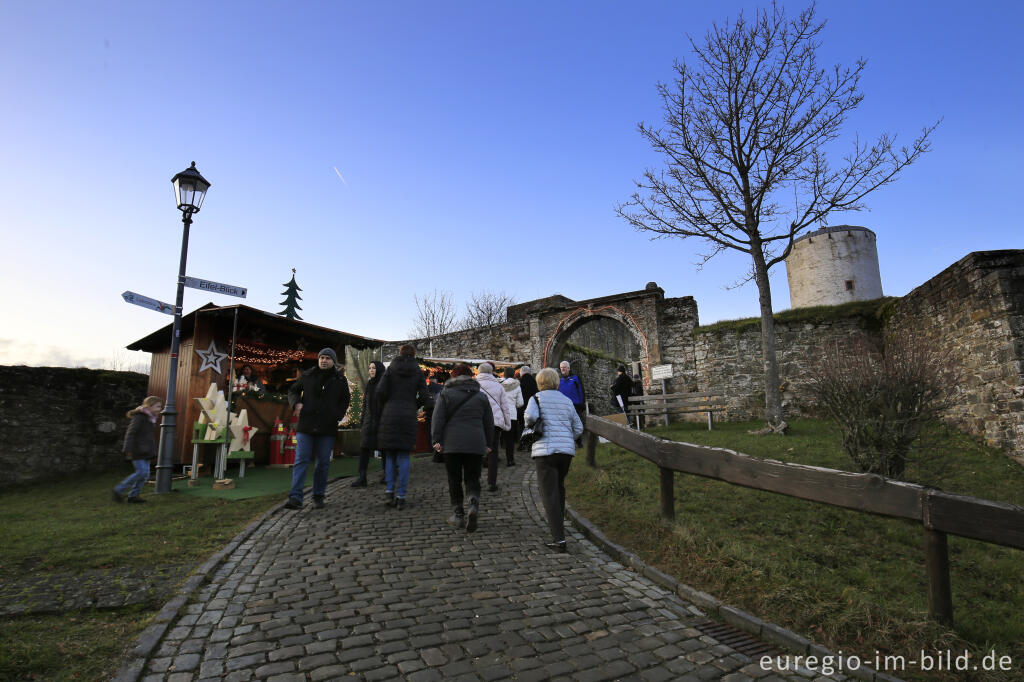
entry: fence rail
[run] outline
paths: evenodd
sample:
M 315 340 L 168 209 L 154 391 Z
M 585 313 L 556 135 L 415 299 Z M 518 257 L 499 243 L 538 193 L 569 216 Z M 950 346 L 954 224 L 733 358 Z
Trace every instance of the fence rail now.
M 949 581 L 947 533 L 1024 550 L 1024 507 L 948 493 L 871 474 L 856 473 L 758 458 L 725 449 L 665 440 L 594 416 L 587 416 L 587 464 L 596 467 L 595 450 L 599 436 L 654 463 L 659 467 L 661 480 L 661 513 L 665 518 L 674 519 L 674 472 L 693 474 L 742 486 L 869 513 L 922 522 L 925 536 L 925 555 L 928 580 L 929 613 L 936 620 L 952 623 L 952 600 Z

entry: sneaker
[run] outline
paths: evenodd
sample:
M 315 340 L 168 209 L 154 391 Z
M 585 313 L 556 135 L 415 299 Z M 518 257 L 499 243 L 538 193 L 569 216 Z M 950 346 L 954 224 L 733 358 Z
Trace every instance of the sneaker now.
M 466 522 L 464 514 L 460 514 L 456 512 L 451 515 L 447 520 L 448 524 L 458 529 L 464 528 Z
M 468 532 L 473 532 L 477 529 L 478 521 L 478 503 L 474 498 L 470 504 L 467 517 L 466 530 Z
M 142 497 L 134 496 L 132 497 L 128 497 L 126 501 L 128 503 L 137 504 L 146 502 L 146 500 L 141 498 Z
M 393 492 L 386 492 L 384 498 L 384 504 L 390 507 L 394 507 L 396 503 L 395 501 L 395 497 Z
M 364 478 L 357 478 L 350 486 L 354 488 L 363 487 L 367 487 L 367 480 Z
M 323 497 L 314 497 L 313 504 L 314 508 L 319 509 L 323 509 L 325 505 Z
M 123 497 L 116 489 L 112 489 L 111 492 L 113 500 L 117 503 L 120 503 L 124 501 Z
M 562 541 L 550 542 L 544 544 L 548 549 L 558 553 L 567 553 L 567 548 L 566 541 Z
M 403 510 L 406 506 L 406 500 L 403 498 L 397 498 L 396 503 L 395 505 L 397 510 Z
M 499 489 L 497 485 L 493 485 L 489 485 L 488 487 L 488 491 L 491 492 L 495 492 Z
M 284 509 L 297 510 L 302 508 L 302 503 L 289 498 L 289 499 L 284 506 Z

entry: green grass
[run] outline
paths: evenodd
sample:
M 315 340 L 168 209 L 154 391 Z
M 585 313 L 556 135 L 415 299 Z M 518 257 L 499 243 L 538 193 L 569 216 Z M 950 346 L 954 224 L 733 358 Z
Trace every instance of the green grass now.
M 618 542 L 632 549 L 646 561 L 690 585 L 824 645 L 873 659 L 876 651 L 915 657 L 921 649 L 971 649 L 982 655 L 993 648 L 1001 655 L 1013 655 L 1018 680 L 1024 660 L 1024 569 L 1024 552 L 954 537 L 949 538 L 955 626 L 952 630 L 928 621 L 922 527 L 918 524 L 860 513 L 677 473 L 675 523 L 660 519 L 658 467 L 609 443 L 598 448 L 598 470 L 578 465 L 566 481 L 571 504 Z M 958 433 L 937 429 L 931 440 L 932 461 L 916 463 L 908 469 L 908 479 L 959 493 L 1024 505 L 1024 467 Z M 748 435 L 762 423 L 720 424 L 710 433 L 701 424 L 681 424 L 651 429 L 662 437 L 732 449 L 756 456 L 850 470 L 837 430 L 824 421 L 794 420 L 789 437 Z
M 237 479 L 237 465 L 233 463 L 228 472 L 238 486 L 234 491 L 212 491 L 212 478 L 201 478 L 201 488 L 186 488 L 184 481 L 175 482 L 175 493 L 155 495 L 151 484 L 142 495 L 149 501 L 143 505 L 114 504 L 109 491 L 128 471 L 80 476 L 3 492 L 0 503 L 0 580 L 8 582 L 30 575 L 61 574 L 116 567 L 147 567 L 201 563 L 267 510 L 283 500 L 291 482 L 291 469 L 249 469 L 245 478 Z M 162 602 L 105 611 L 81 611 L 58 615 L 30 615 L 0 618 L 0 680 L 103 680 L 115 671 L 124 652 L 128 649 L 161 606 Z M 343 458 L 332 463 L 331 477 L 348 474 L 356 465 L 354 458 Z
M 856 301 L 830 306 L 816 306 L 786 310 L 774 313 L 773 317 L 777 323 L 790 324 L 808 323 L 816 325 L 851 318 L 860 318 L 867 329 L 879 330 L 892 312 L 893 307 L 897 299 L 890 296 L 867 301 Z M 709 325 L 697 327 L 694 331 L 698 334 L 721 332 L 733 332 L 760 329 L 761 317 L 753 317 L 719 321 Z

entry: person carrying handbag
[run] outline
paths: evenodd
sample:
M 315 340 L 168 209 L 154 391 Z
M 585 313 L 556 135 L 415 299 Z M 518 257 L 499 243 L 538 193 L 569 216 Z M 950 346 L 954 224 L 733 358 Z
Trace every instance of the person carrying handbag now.
M 548 520 L 552 541 L 544 543 L 548 548 L 563 553 L 567 551 L 564 529 L 565 490 L 564 482 L 575 454 L 575 441 L 583 435 L 584 426 L 571 400 L 558 391 L 559 375 L 553 368 L 545 368 L 536 376 L 539 390 L 527 405 L 524 414 L 524 426 L 532 431 L 540 427 L 541 434 L 531 445 L 531 455 L 536 466 L 538 487 Z
M 483 459 L 490 451 L 488 445 L 489 435 L 493 428 L 493 415 L 490 402 L 473 377 L 471 367 L 461 362 L 453 370 L 436 403 L 431 423 L 431 441 L 435 453 L 443 453 L 447 472 L 450 498 L 453 511 L 447 522 L 457 528 L 465 527 L 467 532 L 475 532 L 478 522 L 481 472 Z M 468 520 L 464 503 L 468 497 Z

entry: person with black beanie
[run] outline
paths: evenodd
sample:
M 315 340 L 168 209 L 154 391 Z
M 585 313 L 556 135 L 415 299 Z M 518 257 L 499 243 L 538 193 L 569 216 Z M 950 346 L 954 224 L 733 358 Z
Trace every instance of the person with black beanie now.
M 311 459 L 314 463 L 313 500 L 316 508 L 323 508 L 328 478 L 328 470 L 337 434 L 338 422 L 346 413 L 350 400 L 350 392 L 347 380 L 337 369 L 337 355 L 332 348 L 324 348 L 318 354 L 317 365 L 304 372 L 292 385 L 288 393 L 289 403 L 298 418 L 295 462 L 293 467 L 292 486 L 285 508 L 298 509 L 302 508 L 306 475 Z

